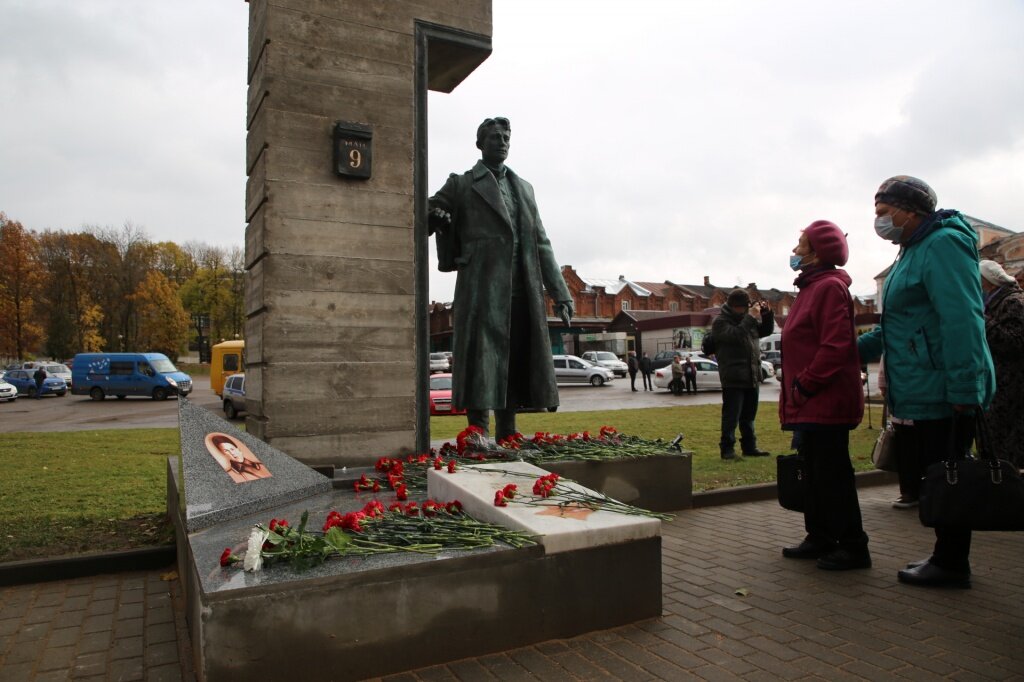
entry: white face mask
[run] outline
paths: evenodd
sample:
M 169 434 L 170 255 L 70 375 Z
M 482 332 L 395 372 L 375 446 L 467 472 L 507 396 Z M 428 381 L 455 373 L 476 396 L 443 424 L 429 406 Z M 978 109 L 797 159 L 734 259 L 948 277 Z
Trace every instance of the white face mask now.
M 875 217 L 874 228 L 878 236 L 895 244 L 899 244 L 903 236 L 904 226 L 898 226 L 894 225 L 891 214 Z

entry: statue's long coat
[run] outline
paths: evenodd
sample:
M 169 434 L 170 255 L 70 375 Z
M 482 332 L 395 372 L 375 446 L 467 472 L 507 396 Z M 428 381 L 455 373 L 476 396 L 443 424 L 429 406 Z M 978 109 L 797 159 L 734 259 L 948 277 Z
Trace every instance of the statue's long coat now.
M 444 187 L 429 200 L 431 208 L 440 207 L 452 214 L 452 223 L 436 236 L 440 271 L 458 270 L 454 301 L 453 378 L 453 402 L 457 408 L 480 409 L 505 409 L 508 374 L 509 335 L 513 244 L 513 227 L 502 200 L 496 179 L 481 161 L 468 172 L 450 175 Z M 544 288 L 554 301 L 567 301 L 571 299 L 540 218 L 532 186 L 506 167 L 507 177 L 518 199 L 519 247 L 522 264 L 522 288 L 528 302 L 530 318 L 529 340 L 530 358 L 528 396 L 520 396 L 521 406 L 544 408 L 559 405 L 547 321 L 549 306 L 544 297 Z

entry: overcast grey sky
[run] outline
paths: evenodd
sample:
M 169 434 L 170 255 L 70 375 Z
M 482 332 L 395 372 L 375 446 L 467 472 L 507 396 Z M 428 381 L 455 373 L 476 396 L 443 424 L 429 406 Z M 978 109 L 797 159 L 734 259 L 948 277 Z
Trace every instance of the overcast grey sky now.
M 584 277 L 699 283 L 708 274 L 714 284 L 791 288 L 788 256 L 801 228 L 818 218 L 830 218 L 850 233 L 854 293 L 873 293 L 873 276 L 892 261 L 896 249 L 872 233 L 873 193 L 883 178 L 900 173 L 917 174 L 935 187 L 940 204 L 1018 231 L 1024 226 L 1024 3 L 1019 0 L 803 2 L 494 0 L 494 54 L 452 94 L 430 94 L 430 188 L 439 188 L 449 172 L 466 170 L 476 161 L 475 127 L 486 116 L 509 116 L 513 131 L 509 165 L 534 185 L 543 219 L 560 263 L 572 264 Z M 118 226 L 127 220 L 144 228 L 152 239 L 241 245 L 244 237 L 244 142 L 247 5 L 240 0 L 64 0 L 0 0 L 0 81 L 4 89 L 0 131 L 0 210 L 32 229 L 79 229 L 82 225 Z M 434 273 L 430 298 L 450 301 L 455 276 Z

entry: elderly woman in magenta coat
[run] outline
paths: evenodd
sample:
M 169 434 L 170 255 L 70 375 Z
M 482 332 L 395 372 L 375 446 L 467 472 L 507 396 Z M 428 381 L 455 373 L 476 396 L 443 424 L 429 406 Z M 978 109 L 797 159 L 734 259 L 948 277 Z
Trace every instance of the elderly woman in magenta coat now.
M 844 233 L 831 221 L 817 220 L 803 230 L 791 258 L 790 267 L 800 272 L 794 284 L 800 289 L 785 324 L 782 335 L 783 388 L 779 404 L 782 429 L 800 431 L 799 450 L 805 460 L 808 491 L 804 515 L 806 537 L 800 544 L 782 549 L 784 557 L 796 559 L 815 559 L 819 568 L 827 570 L 863 569 L 871 566 L 867 535 L 864 531 L 849 450 L 849 432 L 861 422 L 864 404 L 849 274 L 838 268 L 848 261 L 848 245 Z

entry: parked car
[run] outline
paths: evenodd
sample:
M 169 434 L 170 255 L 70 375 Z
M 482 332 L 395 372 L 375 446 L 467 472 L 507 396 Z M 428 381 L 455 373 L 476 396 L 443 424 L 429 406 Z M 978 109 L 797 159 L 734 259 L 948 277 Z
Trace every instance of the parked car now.
M 591 363 L 603 367 L 612 371 L 616 376 L 625 377 L 628 370 L 628 365 L 617 357 L 614 353 L 607 351 L 586 351 L 581 357 Z
M 235 419 L 239 413 L 246 411 L 245 400 L 245 391 L 244 387 L 245 377 L 245 373 L 240 373 L 229 376 L 224 383 L 223 392 L 223 408 L 225 415 L 228 419 Z
M 5 401 L 12 401 L 16 400 L 18 392 L 16 386 L 5 381 L 1 372 L 0 375 L 0 400 Z
M 775 376 L 776 370 L 772 363 L 763 359 L 761 362 L 761 377 L 760 382 L 764 383 L 770 378 Z
M 696 382 L 696 390 L 721 390 L 721 385 L 717 363 L 709 359 L 694 355 L 692 359 L 697 371 Z M 672 366 L 666 366 L 655 371 L 653 381 L 655 387 L 668 389 L 672 380 Z
M 436 353 L 431 353 L 429 357 L 430 365 L 430 373 L 441 372 L 449 372 L 449 363 L 448 356 L 440 352 Z
M 593 364 L 581 358 L 571 355 L 553 355 L 555 376 L 558 383 L 575 384 L 589 383 L 597 388 L 614 379 L 614 373 L 610 370 Z
M 652 359 L 651 365 L 653 370 L 656 370 L 670 365 L 675 354 L 681 351 L 673 350 L 665 350 L 661 351 L 658 351 Z
M 146 396 L 160 401 L 172 395 L 188 396 L 192 389 L 192 381 L 190 376 L 178 370 L 165 355 L 158 353 L 81 353 L 75 356 L 72 370 L 74 381 L 71 391 L 75 395 L 88 395 L 94 400 L 102 400 L 108 395 L 114 395 L 120 400 L 129 395 Z
M 447 357 L 448 363 L 448 373 L 452 372 L 454 366 L 453 353 L 450 351 L 444 351 L 443 354 Z
M 430 416 L 453 415 L 466 415 L 466 410 L 455 410 L 452 401 L 452 375 L 448 373 L 433 374 L 430 378 L 429 403 Z
M 72 385 L 72 372 L 64 363 L 44 363 L 42 366 L 49 376 L 56 376 L 62 378 L 70 389 Z
M 773 350 L 761 352 L 761 359 L 770 362 L 777 372 L 782 363 L 781 356 L 781 351 Z
M 35 369 L 18 369 L 5 372 L 4 381 L 15 386 L 19 394 L 35 398 L 37 391 L 37 387 L 34 377 Z M 54 395 L 61 397 L 67 394 L 68 388 L 63 378 L 47 376 L 43 384 L 42 395 Z
M 668 350 L 658 351 L 652 361 L 652 369 L 654 370 L 671 365 L 672 360 L 675 354 L 680 354 L 682 358 L 691 357 L 695 360 L 699 358 L 703 358 L 699 350 L 689 349 L 672 349 Z

